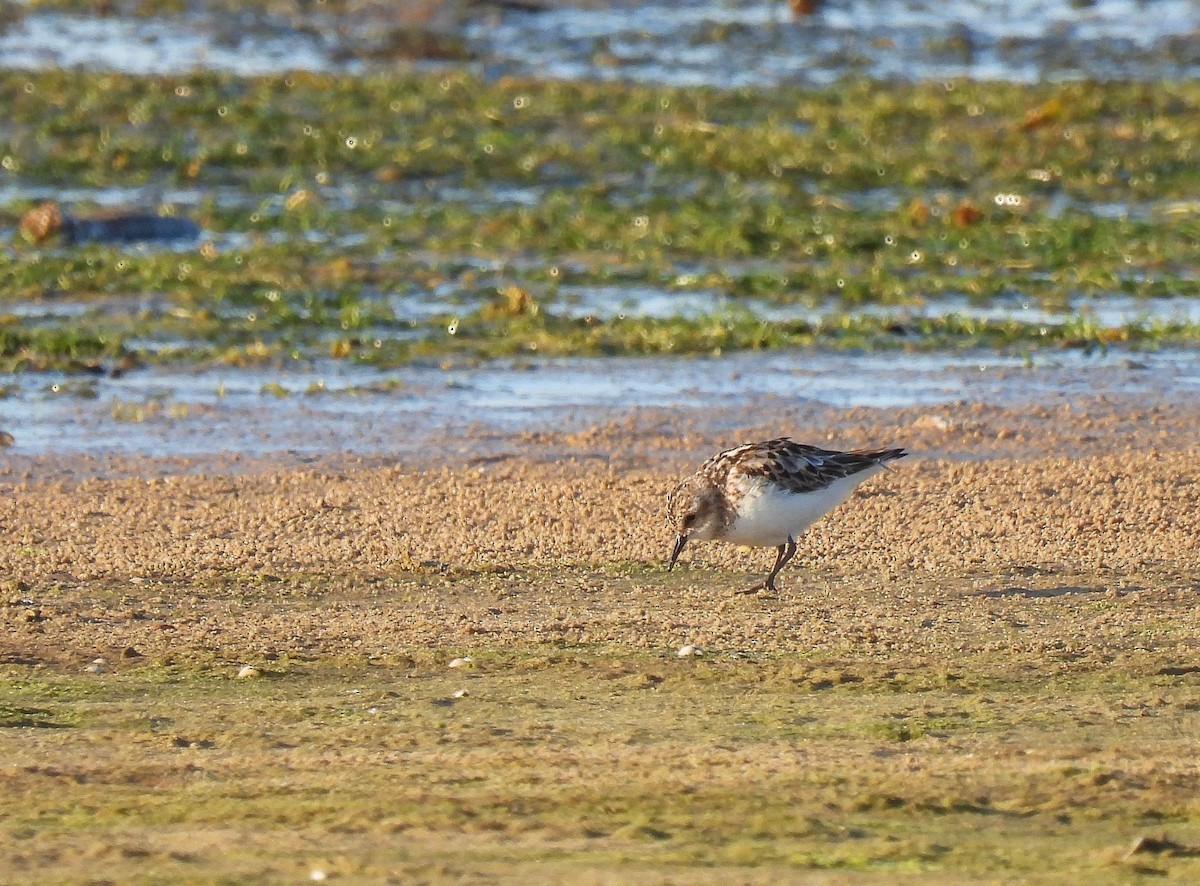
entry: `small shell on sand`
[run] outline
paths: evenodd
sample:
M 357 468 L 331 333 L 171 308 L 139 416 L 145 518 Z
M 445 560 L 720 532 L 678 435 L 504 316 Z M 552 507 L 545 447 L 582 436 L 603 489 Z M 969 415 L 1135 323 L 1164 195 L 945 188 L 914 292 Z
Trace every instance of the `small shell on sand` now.
M 684 658 L 704 655 L 703 649 L 692 644 L 686 644 L 679 648 L 676 654 L 679 658 Z
M 451 660 L 448 666 L 451 668 L 462 668 L 469 667 L 473 661 L 471 657 L 467 656 L 468 657 L 462 657 Z
M 237 674 L 237 679 L 250 679 L 257 678 L 262 676 L 262 671 L 256 667 L 247 665 L 242 667 Z

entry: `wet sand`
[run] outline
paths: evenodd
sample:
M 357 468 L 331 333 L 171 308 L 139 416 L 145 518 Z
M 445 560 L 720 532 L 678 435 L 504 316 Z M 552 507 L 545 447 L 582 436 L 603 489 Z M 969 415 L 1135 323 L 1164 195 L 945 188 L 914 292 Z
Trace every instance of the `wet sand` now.
M 647 410 L 576 432 L 524 433 L 463 458 L 463 439 L 423 460 L 326 456 L 306 464 L 216 460 L 12 459 L 0 474 L 0 573 L 8 577 L 6 659 L 70 662 L 132 644 L 143 652 L 198 649 L 243 659 L 268 638 L 297 634 L 327 636 L 316 651 L 338 651 L 339 624 L 373 652 L 455 643 L 537 644 L 553 624 L 564 639 L 643 646 L 691 639 L 781 649 L 809 648 L 839 628 L 836 617 L 799 632 L 786 613 L 810 614 L 815 601 L 855 600 L 851 622 L 886 624 L 913 593 L 930 605 L 962 604 L 963 595 L 1068 597 L 1077 591 L 1118 596 L 1129 590 L 1160 595 L 1193 619 L 1200 585 L 1200 414 L 1195 407 L 1096 400 L 1042 408 L 952 406 L 913 409 L 826 411 L 824 433 L 748 420 L 754 413 L 711 415 Z M 672 536 L 663 516 L 665 491 L 716 447 L 789 430 L 801 440 L 836 447 L 899 443 L 914 454 L 862 486 L 850 502 L 809 530 L 775 600 L 739 605 L 732 593 L 770 565 L 771 552 L 710 543 L 690 547 L 684 569 L 668 576 L 661 570 Z M 292 604 L 241 627 L 228 607 L 242 586 L 272 587 Z M 303 606 L 330 588 L 354 603 L 344 610 Z M 492 612 L 497 594 L 525 601 Z M 213 620 L 223 623 L 220 643 L 207 636 Z M 933 653 L 929 638 L 917 639 L 913 651 Z

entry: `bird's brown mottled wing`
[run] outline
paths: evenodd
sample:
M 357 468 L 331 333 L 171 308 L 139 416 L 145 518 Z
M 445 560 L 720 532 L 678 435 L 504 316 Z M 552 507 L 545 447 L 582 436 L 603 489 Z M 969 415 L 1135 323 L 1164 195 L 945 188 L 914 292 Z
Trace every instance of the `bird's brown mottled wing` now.
M 825 488 L 837 480 L 883 464 L 908 454 L 901 448 L 889 448 L 834 451 L 797 443 L 786 437 L 738 447 L 716 455 L 706 466 L 712 465 L 714 474 L 720 470 L 723 479 L 733 472 L 749 477 L 762 477 L 796 493 L 814 492 Z

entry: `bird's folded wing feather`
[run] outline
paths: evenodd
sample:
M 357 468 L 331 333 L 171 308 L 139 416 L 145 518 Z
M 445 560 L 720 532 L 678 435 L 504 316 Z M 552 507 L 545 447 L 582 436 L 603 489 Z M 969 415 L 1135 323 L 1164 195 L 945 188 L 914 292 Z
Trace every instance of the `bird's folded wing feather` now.
M 836 481 L 879 465 L 878 454 L 870 450 L 845 452 L 832 451 L 796 443 L 785 437 L 757 447 L 730 451 L 737 454 L 729 468 L 730 480 L 736 482 L 738 476 L 766 479 L 796 493 L 816 492 L 827 487 Z

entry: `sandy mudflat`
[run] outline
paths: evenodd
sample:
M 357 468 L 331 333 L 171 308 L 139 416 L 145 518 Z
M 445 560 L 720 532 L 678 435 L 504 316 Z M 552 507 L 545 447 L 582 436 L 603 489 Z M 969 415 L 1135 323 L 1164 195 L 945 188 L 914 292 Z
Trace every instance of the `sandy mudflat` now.
M 321 873 L 361 883 L 988 883 L 1125 884 L 1144 873 L 1192 883 L 1200 873 L 1200 490 L 1196 408 L 1104 399 L 1048 406 L 826 411 L 784 428 L 757 415 L 641 412 L 581 430 L 482 440 L 475 457 L 459 438 L 421 458 L 214 459 L 156 462 L 51 458 L 10 459 L 0 481 L 0 668 L 0 791 L 11 814 L 0 833 L 0 879 L 11 883 L 106 882 L 299 882 Z M 795 429 L 796 437 L 837 447 L 898 442 L 915 451 L 810 531 L 773 597 L 734 594 L 766 569 L 772 552 L 696 543 L 673 574 L 662 569 L 671 538 L 663 519 L 664 491 L 717 446 Z
M 849 504 L 810 530 L 776 600 L 747 600 L 731 593 L 769 565 L 772 552 L 701 543 L 688 549 L 686 568 L 669 577 L 660 569 L 671 541 L 662 506 L 675 477 L 718 447 L 788 429 L 734 415 L 720 431 L 688 414 L 646 412 L 579 432 L 530 434 L 509 441 L 508 453 L 452 462 L 433 453 L 423 462 L 328 458 L 306 466 L 241 461 L 234 463 L 39 461 L 11 462 L 0 485 L 0 573 L 10 580 L 4 653 L 10 660 L 75 661 L 133 644 L 141 651 L 238 657 L 296 636 L 313 652 L 344 651 L 347 636 L 370 653 L 427 645 L 538 643 L 550 635 L 575 641 L 656 646 L 692 638 L 725 646 L 790 649 L 835 641 L 841 632 L 894 632 L 891 643 L 929 654 L 948 637 L 929 627 L 930 606 L 964 607 L 958 618 L 1030 594 L 1070 611 L 1081 595 L 1133 596 L 1143 602 L 1128 617 L 1145 618 L 1150 606 L 1200 623 L 1200 456 L 1196 409 L 1100 400 L 1025 409 L 959 406 L 891 411 L 828 412 L 822 433 L 795 431 L 799 439 L 836 446 L 901 443 L 914 455 L 861 487 Z

